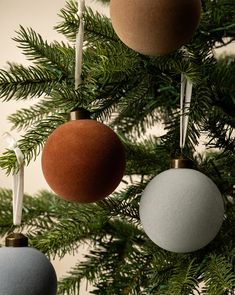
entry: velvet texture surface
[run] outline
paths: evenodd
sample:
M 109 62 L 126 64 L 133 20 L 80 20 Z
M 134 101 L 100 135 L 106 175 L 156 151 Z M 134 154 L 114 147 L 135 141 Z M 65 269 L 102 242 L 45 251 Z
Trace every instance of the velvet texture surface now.
M 56 295 L 57 291 L 57 280 L 55 271 L 52 265 L 45 255 L 38 251 L 32 248 L 26 247 L 20 247 L 14 248 L 12 247 L 0 248 L 0 294 L 3 295 Z
M 68 122 L 58 127 L 49 137 L 44 147 L 42 155 L 42 171 L 47 182 L 54 192 L 64 199 L 71 201 L 77 201 L 83 203 L 95 202 L 104 198 L 113 192 L 119 184 L 123 176 L 125 165 L 125 155 L 123 146 L 120 140 L 113 130 L 107 126 L 94 120 L 85 120 L 77 120 Z
M 119 38 L 130 48 L 142 54 L 155 56 L 167 54 L 175 50 L 190 41 L 199 24 L 201 11 L 201 0 L 143 0 L 111 0 L 110 7 L 110 13 L 113 27 Z
M 174 252 L 182 253 L 195 251 L 204 247 L 213 240 L 219 231 L 223 221 L 224 211 L 223 199 L 219 190 L 212 180 L 200 172 L 192 169 L 182 168 L 177 169 L 170 169 L 159 174 L 150 181 L 143 192 L 140 203 L 140 219 L 144 230 L 152 241 L 164 249 Z

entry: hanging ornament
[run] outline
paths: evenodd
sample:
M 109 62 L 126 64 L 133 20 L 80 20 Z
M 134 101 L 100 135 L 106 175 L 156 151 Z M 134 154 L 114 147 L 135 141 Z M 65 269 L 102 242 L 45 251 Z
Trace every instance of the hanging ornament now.
M 82 109 L 71 113 L 71 117 L 80 120 L 73 120 L 58 127 L 49 137 L 44 147 L 42 155 L 42 171 L 47 182 L 54 192 L 63 198 L 70 201 L 77 201 L 83 203 L 95 202 L 104 198 L 113 192 L 119 184 L 123 176 L 125 165 L 125 157 L 123 145 L 114 131 L 107 126 L 94 120 L 87 119 L 87 114 Z
M 91 120 L 87 111 L 81 108 L 75 111 L 71 112 L 71 121 L 59 126 L 49 137 L 44 147 L 42 155 L 42 171 L 47 182 L 54 192 L 63 198 L 69 201 L 75 201 L 83 203 L 95 202 L 103 199 L 113 192 L 119 184 L 123 176 L 125 167 L 125 157 L 123 145 L 117 135 L 107 126 L 94 120 Z M 82 82 L 81 74 L 82 70 L 82 55 L 83 49 L 84 27 L 83 15 L 85 7 L 85 0 L 78 0 L 78 16 L 80 20 L 80 24 L 76 40 L 75 90 L 77 90 Z
M 199 24 L 201 9 L 201 0 L 179 0 L 177 1 L 169 0 L 111 0 L 110 5 L 110 12 L 112 24 L 115 31 L 122 42 L 132 49 L 140 53 L 147 55 L 162 55 L 167 54 L 179 48 L 190 41 Z
M 5 295 L 51 295 L 56 295 L 57 289 L 57 280 L 55 271 L 52 265 L 45 255 L 35 249 L 28 247 L 28 239 L 22 233 L 11 233 L 5 240 L 6 247 L 0 248 L 0 294 Z M 4 136 L 9 145 L 9 149 L 13 150 L 16 156 L 18 164 L 18 172 L 13 175 L 13 224 L 20 227 L 21 223 L 23 202 L 24 180 L 24 157 L 16 141 L 9 133 L 5 133 Z
M 45 255 L 33 248 L 28 247 L 28 241 L 26 237 L 19 233 L 10 234 L 6 239 L 6 247 L 0 248 L 0 294 L 11 295 L 56 295 L 57 289 L 57 280 L 54 268 Z
M 173 252 L 183 253 L 195 251 L 204 247 L 214 239 L 222 225 L 224 213 L 224 206 L 221 194 L 217 187 L 212 180 L 202 173 L 190 168 L 190 162 L 184 158 L 172 160 L 172 168 L 159 174 L 150 181 L 143 193 L 140 202 L 140 219 L 144 230 L 150 239 L 160 247 Z M 192 94 L 192 84 L 182 76 L 181 99 L 181 115 L 180 124 L 181 128 L 180 145 L 181 149 L 184 148 L 188 122 L 188 112 L 186 112 L 186 103 L 189 108 Z
M 140 203 L 140 215 L 141 223 L 146 233 L 152 241 L 162 248 L 173 252 L 184 253 L 194 251 L 204 247 L 215 238 L 223 222 L 224 208 L 222 197 L 220 192 L 215 184 L 205 175 L 193 169 L 182 168 L 181 160 L 177 160 L 177 166 L 161 173 L 152 179 L 143 192 Z

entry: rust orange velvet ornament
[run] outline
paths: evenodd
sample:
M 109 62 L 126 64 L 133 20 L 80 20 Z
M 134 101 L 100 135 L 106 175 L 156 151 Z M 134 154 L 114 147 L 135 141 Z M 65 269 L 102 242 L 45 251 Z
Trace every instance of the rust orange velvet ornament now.
M 130 48 L 142 54 L 155 56 L 167 54 L 179 48 L 183 45 L 190 41 L 199 24 L 201 9 L 201 0 L 118 0 L 111 0 L 110 5 L 110 14 L 113 27 L 119 38 Z
M 42 171 L 47 182 L 54 192 L 63 198 L 69 201 L 75 201 L 83 203 L 88 203 L 101 200 L 113 192 L 119 184 L 123 176 L 125 167 L 125 155 L 123 146 L 120 140 L 113 130 L 107 126 L 94 120 L 88 119 L 81 119 L 68 122 L 60 126 L 49 136 L 42 153 Z

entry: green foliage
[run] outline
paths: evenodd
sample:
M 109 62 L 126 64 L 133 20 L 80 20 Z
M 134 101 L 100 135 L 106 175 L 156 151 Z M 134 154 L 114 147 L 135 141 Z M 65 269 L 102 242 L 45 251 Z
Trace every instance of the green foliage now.
M 162 290 L 160 294 L 168 294 L 185 295 L 194 294 L 195 291 L 198 290 L 199 281 L 198 280 L 199 270 L 199 266 L 195 261 L 194 259 L 191 260 L 186 262 L 186 263 L 181 261 L 179 265 L 176 264 L 174 268 L 173 274 L 169 281 L 168 286 Z
M 56 41 L 50 44 L 46 41 L 44 41 L 42 37 L 31 28 L 26 29 L 20 25 L 20 29 L 17 33 L 18 37 L 12 39 L 17 42 L 19 48 L 21 49 L 28 60 L 34 61 L 34 63 L 40 65 L 45 68 L 57 73 L 60 74 L 61 78 L 68 78 L 71 74 L 71 64 L 74 60 L 74 49 L 69 45 L 67 45 L 62 42 L 61 44 Z
M 56 85 L 58 80 L 58 76 L 50 71 L 46 69 L 39 66 L 34 66 L 24 67 L 23 65 L 9 64 L 10 68 L 9 71 L 3 70 L 0 71 L 0 87 L 1 95 L 0 97 L 7 101 L 14 98 L 15 100 L 32 98 L 33 97 L 38 97 L 45 93 L 50 94 L 52 88 Z
M 114 41 L 119 42 L 119 41 L 114 31 L 108 18 L 104 16 L 99 14 L 98 12 L 94 13 L 90 8 L 86 8 L 84 16 L 85 32 L 85 41 L 91 44 L 96 41 Z M 65 8 L 61 9 L 59 15 L 62 19 L 62 21 L 59 25 L 55 26 L 56 30 L 66 36 L 70 41 L 75 41 L 76 36 L 79 26 L 79 20 L 77 14 L 77 6 L 75 1 L 69 0 L 66 4 Z
M 148 57 L 134 52 L 125 46 L 117 37 L 108 18 L 87 8 L 84 16 L 85 26 L 85 39 L 82 72 L 83 84 L 74 91 L 74 82 L 75 52 L 74 43 L 79 24 L 76 1 L 69 0 L 59 14 L 62 21 L 54 28 L 68 38 L 68 44 L 56 42 L 49 43 L 40 35 L 30 28 L 20 27 L 14 40 L 30 62 L 30 66 L 9 64 L 9 70 L 0 70 L 0 97 L 3 101 L 32 99 L 35 103 L 29 109 L 23 108 L 8 117 L 14 128 L 25 131 L 18 143 L 27 165 L 37 157 L 50 133 L 58 126 L 68 120 L 68 112 L 77 107 L 85 107 L 91 111 L 92 118 L 107 122 L 118 134 L 125 147 L 127 161 L 126 174 L 123 180 L 124 187 L 105 200 L 94 204 L 83 205 L 65 202 L 50 192 L 43 191 L 34 196 L 25 195 L 22 230 L 27 231 L 31 244 L 52 258 L 57 255 L 62 258 L 68 253 L 73 254 L 82 245 L 89 245 L 89 251 L 60 282 L 58 295 L 78 295 L 81 281 L 85 279 L 95 287 L 91 294 L 114 295 L 169 295 L 173 294 L 180 295 L 199 294 L 199 283 L 204 282 L 203 294 L 212 295 L 234 295 L 235 283 L 234 271 L 235 227 L 235 195 L 234 191 L 235 175 L 234 135 L 235 115 L 235 60 L 234 55 L 217 58 L 213 49 L 235 40 L 235 11 L 234 0 L 202 0 L 203 11 L 200 25 L 192 41 L 183 48 L 163 57 Z M 153 176 L 167 169 L 170 157 L 179 155 L 179 104 L 181 72 L 194 83 L 192 103 L 189 113 L 190 117 L 187 142 L 184 153 L 194 160 L 194 166 L 213 180 L 219 188 L 224 198 L 226 212 L 223 225 L 217 237 L 205 248 L 191 254 L 178 254 L 164 251 L 151 242 L 142 230 L 139 218 L 139 202 L 141 194 L 147 183 Z M 1 237 L 12 231 L 11 190 L 0 189 L 0 233 Z M 0 167 L 8 173 L 16 172 L 18 168 L 14 152 L 7 149 L 0 158 Z M 195 151 L 202 134 L 206 135 L 205 145 L 209 149 L 203 156 Z M 164 126 L 164 134 L 160 136 L 149 136 L 146 132 L 157 124 Z M 108 4 L 108 0 L 99 0 Z
M 208 262 L 208 266 L 203 274 L 203 278 L 205 283 L 205 287 L 203 290 L 203 294 L 207 294 L 211 295 L 213 294 L 217 295 L 221 295 L 235 287 L 235 278 L 234 267 L 232 261 L 227 261 L 229 260 L 225 257 L 221 255 L 211 255 Z M 231 253 L 231 258 L 234 263 L 234 253 Z
M 106 4 L 110 2 L 110 0 L 96 0 L 104 4 Z
M 42 120 L 38 123 L 34 125 L 34 127 L 28 130 L 22 137 L 18 142 L 18 145 L 22 152 L 24 156 L 24 160 L 26 165 L 28 165 L 32 159 L 36 159 L 40 152 L 45 141 L 50 134 L 54 129 L 60 125 L 65 122 L 65 118 L 61 114 L 60 116 L 53 115 L 47 117 L 47 120 Z M 0 165 L 4 170 L 5 168 L 8 175 L 12 171 L 14 174 L 18 168 L 16 157 L 14 151 L 10 150 L 6 150 L 0 158 Z

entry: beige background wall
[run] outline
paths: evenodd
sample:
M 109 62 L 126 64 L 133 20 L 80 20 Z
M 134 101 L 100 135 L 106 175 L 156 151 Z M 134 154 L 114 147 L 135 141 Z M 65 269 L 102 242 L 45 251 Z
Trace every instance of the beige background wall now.
M 38 1 L 34 0 L 0 0 L 0 68 L 5 68 L 7 60 L 20 63 L 26 63 L 25 57 L 21 54 L 21 50 L 16 47 L 16 43 L 11 38 L 15 36 L 15 32 L 19 27 L 20 24 L 26 27 L 32 27 L 46 39 L 50 41 L 56 40 L 60 41 L 64 38 L 53 30 L 53 26 L 57 23 L 59 19 L 57 15 L 58 11 L 65 5 L 65 0 L 42 0 Z M 40 158 L 39 159 L 26 168 L 25 183 L 25 192 L 32 194 L 37 192 L 37 191 L 48 187 L 41 173 Z M 22 102 L 10 102 L 6 103 L 0 102 L 0 154 L 4 151 L 6 145 L 1 136 L 5 131 L 10 131 L 11 127 L 7 121 L 7 116 L 11 114 L 20 108 L 29 106 L 34 101 L 24 101 Z M 60 262 L 58 260 L 54 262 L 58 276 L 61 277 L 75 261 L 74 257 L 68 256 L 66 259 Z M 11 188 L 11 177 L 6 176 L 3 171 L 0 171 L 0 187 Z M 93 9 L 97 9 L 103 13 L 108 13 L 108 8 L 98 4 L 94 1 L 90 0 L 86 0 L 87 5 L 90 5 Z M 82 288 L 82 295 L 89 294 L 89 291 L 85 291 L 85 284 Z M 231 52 L 235 49 L 235 45 L 233 44 L 226 50 Z M 19 137 L 19 133 L 15 132 L 11 132 L 17 140 Z M 225 51 L 222 48 L 220 52 Z M 85 248 L 80 250 L 84 252 Z

